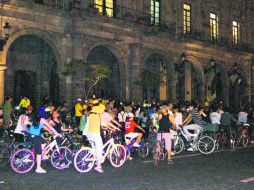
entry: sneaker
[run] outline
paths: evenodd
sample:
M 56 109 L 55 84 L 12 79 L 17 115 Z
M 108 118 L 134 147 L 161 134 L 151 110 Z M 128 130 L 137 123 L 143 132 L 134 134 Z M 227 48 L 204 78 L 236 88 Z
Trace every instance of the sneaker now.
M 35 172 L 38 173 L 46 173 L 46 170 L 45 170 L 41 168 L 37 168 Z
M 191 152 L 195 150 L 191 147 L 186 150 Z
M 98 173 L 103 173 L 105 171 L 101 168 L 103 167 L 98 167 L 98 166 L 94 168 Z
M 175 152 L 173 150 L 171 153 L 171 156 L 174 156 L 175 154 Z
M 131 156 L 127 159 L 129 160 L 133 160 L 133 158 Z
M 133 145 L 133 147 L 140 147 L 140 146 L 136 141 Z

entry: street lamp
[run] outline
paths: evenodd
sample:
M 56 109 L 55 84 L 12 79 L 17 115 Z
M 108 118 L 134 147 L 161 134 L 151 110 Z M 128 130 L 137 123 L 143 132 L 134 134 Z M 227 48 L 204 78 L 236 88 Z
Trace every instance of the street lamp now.
M 0 29 L 1 29 L 0 44 L 0 51 L 3 51 L 3 48 L 9 38 L 9 34 L 11 33 L 9 33 L 11 28 L 10 23 L 9 25 L 8 21 L 6 21 L 2 29 L 1 27 Z M 2 28 L 3 13 L 4 0 L 1 0 L 0 3 L 2 4 L 1 7 L 1 25 Z M 4 29 L 4 36 L 3 34 L 2 30 L 3 31 Z

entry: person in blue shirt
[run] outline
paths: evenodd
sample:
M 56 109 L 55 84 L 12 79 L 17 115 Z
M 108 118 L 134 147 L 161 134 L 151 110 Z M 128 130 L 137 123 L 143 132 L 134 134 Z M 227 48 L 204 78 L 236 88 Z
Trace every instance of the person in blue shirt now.
M 46 173 L 46 171 L 41 167 L 41 163 L 42 151 L 44 148 L 46 144 L 46 140 L 41 137 L 41 130 L 44 129 L 51 133 L 53 133 L 57 136 L 60 136 L 54 128 L 45 122 L 43 118 L 37 117 L 33 120 L 32 124 L 29 129 L 28 132 L 31 136 L 31 140 L 34 145 L 35 149 L 37 166 L 36 171 L 36 173 Z

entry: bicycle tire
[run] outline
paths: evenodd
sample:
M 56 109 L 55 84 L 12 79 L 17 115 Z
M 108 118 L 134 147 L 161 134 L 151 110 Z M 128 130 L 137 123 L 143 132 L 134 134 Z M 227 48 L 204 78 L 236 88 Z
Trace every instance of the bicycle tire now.
M 174 146 L 175 152 L 176 154 L 180 154 L 184 149 L 185 145 L 184 141 L 180 135 L 177 139 L 177 140 Z
M 198 140 L 198 150 L 203 154 L 210 154 L 214 151 L 215 147 L 215 142 L 213 138 L 209 136 L 205 135 L 203 136 L 201 136 Z
M 126 150 L 123 145 L 117 144 L 115 144 L 111 150 L 110 153 L 110 162 L 112 166 L 117 168 L 122 166 L 125 163 L 126 159 Z
M 21 149 L 17 151 L 12 155 L 10 162 L 11 167 L 14 172 L 21 174 L 27 173 L 27 172 L 31 171 L 35 164 L 35 158 L 34 154 L 31 150 L 25 149 Z M 16 166 L 16 164 L 19 164 L 20 162 L 20 167 L 23 166 L 21 165 L 26 166 L 24 165 L 29 166 L 25 169 L 18 169 L 20 168 Z M 22 159 L 26 159 L 25 160 L 23 163 Z M 30 164 L 30 165 L 27 164 L 31 163 Z
M 85 173 L 90 171 L 93 167 L 95 163 L 95 156 L 93 152 L 92 148 L 88 147 L 83 147 L 85 148 L 81 148 L 75 155 L 74 160 L 74 166 L 77 171 L 81 173 Z
M 56 149 L 52 152 L 50 161 L 51 161 L 52 166 L 57 169 L 64 169 L 68 167 L 71 163 L 72 157 L 72 153 L 70 149 L 66 147 L 61 147 L 60 146 L 59 151 Z
M 142 158 L 146 158 L 149 154 L 149 147 L 147 143 L 142 142 L 138 143 L 140 144 L 140 147 L 138 149 L 138 155 Z

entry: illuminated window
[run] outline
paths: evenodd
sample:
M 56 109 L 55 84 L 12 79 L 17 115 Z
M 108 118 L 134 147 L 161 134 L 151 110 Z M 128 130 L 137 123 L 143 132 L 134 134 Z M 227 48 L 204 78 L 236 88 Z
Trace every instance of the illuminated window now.
M 212 13 L 210 13 L 210 31 L 211 41 L 216 41 L 218 38 L 218 16 Z
M 190 33 L 191 31 L 191 6 L 187 4 L 183 4 L 183 30 L 184 34 Z
M 237 45 L 239 41 L 240 31 L 240 26 L 238 22 L 237 21 L 233 21 L 232 24 L 232 45 Z
M 99 14 L 106 15 L 109 17 L 113 17 L 114 15 L 114 0 L 94 0 L 94 5 L 97 10 Z
M 160 23 L 160 0 L 151 0 L 151 10 L 150 8 L 151 14 L 151 24 L 154 25 L 159 25 Z

